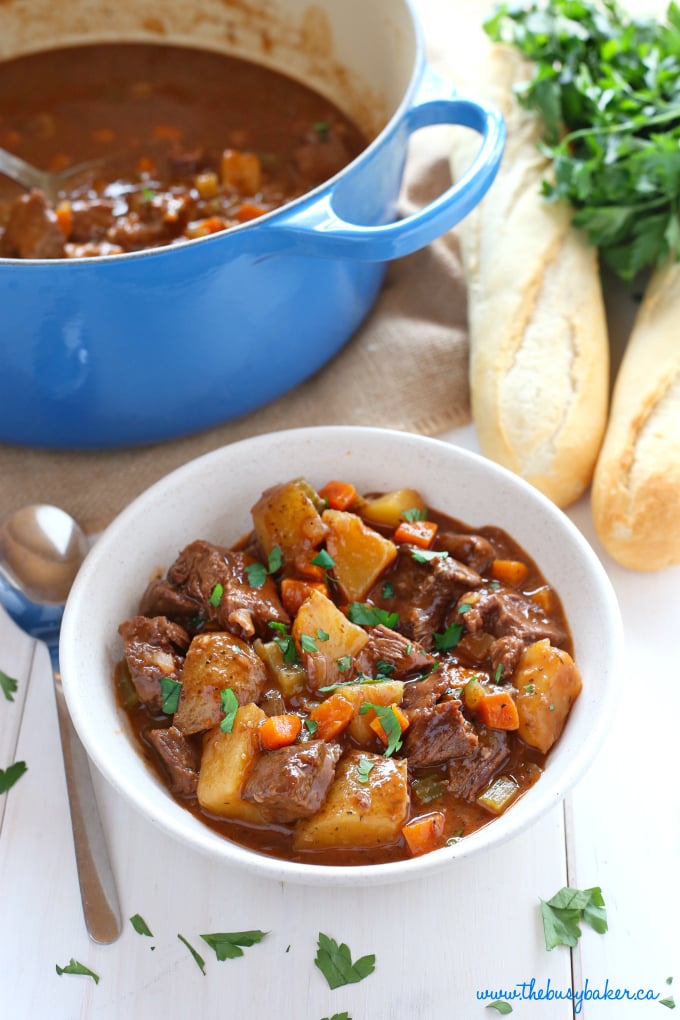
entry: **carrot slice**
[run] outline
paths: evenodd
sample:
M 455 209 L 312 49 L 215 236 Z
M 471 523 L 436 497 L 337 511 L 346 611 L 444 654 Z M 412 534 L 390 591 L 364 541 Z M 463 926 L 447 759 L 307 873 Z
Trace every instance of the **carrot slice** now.
M 424 520 L 417 520 L 415 521 L 405 521 L 401 522 L 394 533 L 393 538 L 394 542 L 399 543 L 407 543 L 412 544 L 424 549 L 429 548 L 434 540 L 438 527 L 435 522 Z
M 356 488 L 351 483 L 335 480 L 331 480 L 318 491 L 318 495 L 323 499 L 325 499 L 329 508 L 337 510 L 346 510 L 356 501 L 357 495 Z
M 504 559 L 495 559 L 491 566 L 491 571 L 493 578 L 506 584 L 514 586 L 520 585 L 526 577 L 529 571 L 528 565 L 520 561 Z
M 246 222 L 260 217 L 267 211 L 263 206 L 250 202 L 243 202 L 236 214 L 236 219 L 240 222 Z
M 323 740 L 330 740 L 334 738 L 349 724 L 354 714 L 354 706 L 337 691 L 310 712 L 309 718 L 318 724 L 313 734 Z
M 285 578 L 281 581 L 280 590 L 282 603 L 289 615 L 295 616 L 303 602 L 308 598 L 312 590 L 317 590 L 328 597 L 328 587 L 324 582 L 305 580 L 297 578 Z
M 73 216 L 71 203 L 65 200 L 60 202 L 55 209 L 55 213 L 59 227 L 66 238 L 70 236 L 73 223 Z
M 442 845 L 442 840 L 445 824 L 445 815 L 441 812 L 433 812 L 417 817 L 402 827 L 402 832 L 411 854 L 417 856 L 431 851 Z
M 369 724 L 370 728 L 374 731 L 381 741 L 386 745 L 389 743 L 389 738 L 385 730 L 379 717 L 375 713 Z M 409 725 L 409 721 L 404 713 L 398 705 L 395 703 L 390 706 L 400 726 L 402 733 L 406 730 Z
M 490 728 L 505 730 L 516 730 L 519 726 L 519 720 L 518 711 L 514 700 L 511 695 L 503 691 L 487 693 L 479 703 L 476 710 L 483 723 Z
M 299 716 L 292 714 L 281 714 L 268 717 L 261 725 L 258 732 L 261 746 L 263 750 L 272 750 L 291 745 L 297 738 L 303 726 Z

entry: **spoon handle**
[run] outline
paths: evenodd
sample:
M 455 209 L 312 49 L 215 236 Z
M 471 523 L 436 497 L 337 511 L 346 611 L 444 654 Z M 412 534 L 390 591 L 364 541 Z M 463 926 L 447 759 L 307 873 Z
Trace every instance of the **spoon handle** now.
M 73 725 L 66 703 L 58 667 L 54 667 L 54 677 L 58 719 L 61 739 L 79 882 L 85 921 L 88 933 L 93 941 L 100 944 L 109 944 L 117 940 L 121 932 L 121 916 L 116 887 L 91 776 L 87 755 Z

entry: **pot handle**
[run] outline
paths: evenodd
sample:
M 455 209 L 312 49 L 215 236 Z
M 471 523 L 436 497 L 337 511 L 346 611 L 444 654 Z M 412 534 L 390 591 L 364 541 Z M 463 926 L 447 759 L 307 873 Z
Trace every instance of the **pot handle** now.
M 451 88 L 428 67 L 420 92 L 421 99 L 408 109 L 400 126 L 408 135 L 422 128 L 442 124 L 465 126 L 477 131 L 482 137 L 480 149 L 466 173 L 432 202 L 410 215 L 393 223 L 371 226 L 350 223 L 337 215 L 333 207 L 334 190 L 328 191 L 308 203 L 276 218 L 268 228 L 278 234 L 278 244 L 298 254 L 321 257 L 358 259 L 368 261 L 386 261 L 410 254 L 422 248 L 449 230 L 476 206 L 490 187 L 498 170 L 505 146 L 506 128 L 502 114 L 491 105 L 454 93 L 449 99 L 435 94 Z M 358 187 L 355 176 L 350 186 Z M 342 184 L 335 189 L 340 197 Z

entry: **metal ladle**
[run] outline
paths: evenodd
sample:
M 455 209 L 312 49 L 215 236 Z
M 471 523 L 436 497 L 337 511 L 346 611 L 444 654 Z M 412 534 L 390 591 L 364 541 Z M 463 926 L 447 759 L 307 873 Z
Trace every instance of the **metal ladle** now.
M 0 147 L 0 173 L 6 176 L 28 190 L 35 188 L 41 190 L 50 202 L 55 203 L 71 178 L 95 167 L 101 166 L 105 160 L 101 158 L 79 163 L 58 172 L 52 172 L 40 170 L 21 158 Z
M 87 930 L 94 942 L 105 944 L 115 941 L 121 933 L 120 909 L 113 874 L 95 795 L 87 756 L 70 718 L 62 688 L 58 657 L 59 632 L 66 598 L 79 568 L 88 550 L 88 541 L 80 527 L 65 511 L 51 505 L 31 505 L 18 510 L 0 523 L 0 600 L 11 617 L 27 634 L 45 642 L 49 650 L 53 671 L 59 724 L 82 903 Z

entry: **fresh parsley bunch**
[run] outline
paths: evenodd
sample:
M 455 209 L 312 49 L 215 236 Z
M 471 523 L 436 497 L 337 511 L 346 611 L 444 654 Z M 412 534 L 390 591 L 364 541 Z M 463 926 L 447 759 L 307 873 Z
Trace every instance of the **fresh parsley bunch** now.
M 665 22 L 629 17 L 614 0 L 531 0 L 527 3 L 501 3 L 483 26 L 492 40 L 512 44 L 536 65 L 533 80 L 517 88 L 520 102 L 541 114 L 545 124 L 544 150 L 553 161 L 554 180 L 543 182 L 543 194 L 550 200 L 568 200 L 575 210 L 573 225 L 583 229 L 606 263 L 622 278 L 630 281 L 640 270 L 658 265 L 669 256 L 680 259 L 680 9 L 674 1 L 668 6 Z

